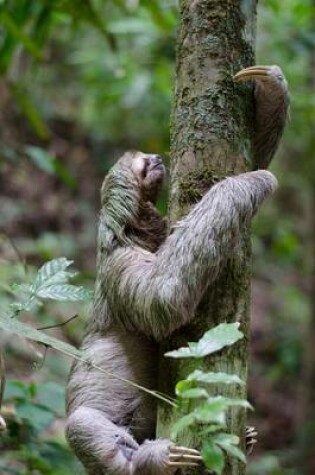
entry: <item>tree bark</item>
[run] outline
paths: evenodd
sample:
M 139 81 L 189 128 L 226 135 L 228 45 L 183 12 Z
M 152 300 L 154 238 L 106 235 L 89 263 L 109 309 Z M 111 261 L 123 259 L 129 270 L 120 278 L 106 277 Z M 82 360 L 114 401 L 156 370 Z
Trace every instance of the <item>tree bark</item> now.
M 256 0 L 180 0 L 180 23 L 178 32 L 175 101 L 172 120 L 171 141 L 171 182 L 169 216 L 171 225 L 186 213 L 214 183 L 228 175 L 238 174 L 251 169 L 251 139 L 253 118 L 251 85 L 238 85 L 233 80 L 233 75 L 242 68 L 254 63 L 254 47 L 256 16 Z M 196 341 L 207 330 L 220 323 L 239 321 L 245 337 L 240 343 L 214 357 L 204 360 L 202 369 L 236 373 L 245 381 L 247 374 L 247 350 L 249 319 L 250 267 L 251 253 L 248 231 L 244 237 L 241 254 L 230 256 L 228 265 L 224 268 L 216 284 L 209 288 L 198 308 L 196 319 L 188 326 L 179 330 L 161 345 L 159 376 L 159 390 L 173 396 L 175 383 L 186 376 L 193 368 L 193 364 L 186 361 L 166 359 L 162 355 L 167 351 L 184 345 L 189 341 Z M 158 417 L 158 436 L 169 437 L 170 425 L 176 421 L 176 413 L 168 407 L 160 406 Z M 229 415 L 229 431 L 245 437 L 245 413 L 241 410 L 233 410 Z M 221 387 L 213 388 L 214 393 L 246 398 L 246 389 L 237 387 Z M 224 474 L 235 475 L 245 473 L 245 467 L 234 459 L 228 459 Z M 198 446 L 198 441 L 194 441 L 185 433 L 179 443 Z M 206 473 L 204 466 L 188 473 L 201 474 Z

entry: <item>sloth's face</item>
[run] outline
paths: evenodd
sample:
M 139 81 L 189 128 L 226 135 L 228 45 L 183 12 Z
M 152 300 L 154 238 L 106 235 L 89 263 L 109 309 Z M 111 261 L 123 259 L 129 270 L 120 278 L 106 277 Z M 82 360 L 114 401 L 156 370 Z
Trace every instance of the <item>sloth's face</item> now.
M 162 184 L 165 173 L 165 168 L 163 164 L 162 158 L 158 155 L 154 154 L 145 154 L 141 152 L 137 152 L 134 156 L 132 160 L 132 169 L 138 178 L 140 183 L 143 194 L 143 198 L 148 201 L 155 202 L 157 197 L 158 192 L 161 184 Z

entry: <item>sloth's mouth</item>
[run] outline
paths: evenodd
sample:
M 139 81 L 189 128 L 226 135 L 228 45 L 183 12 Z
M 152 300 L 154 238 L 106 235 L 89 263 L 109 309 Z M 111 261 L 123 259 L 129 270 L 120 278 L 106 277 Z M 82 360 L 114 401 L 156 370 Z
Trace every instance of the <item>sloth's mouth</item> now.
M 158 163 L 154 164 L 151 168 L 151 170 L 160 169 L 162 169 L 160 170 L 164 169 L 164 166 L 162 160 Z
M 155 155 L 150 158 L 150 166 L 149 168 L 153 169 L 161 167 L 163 164 L 162 158 L 158 155 Z

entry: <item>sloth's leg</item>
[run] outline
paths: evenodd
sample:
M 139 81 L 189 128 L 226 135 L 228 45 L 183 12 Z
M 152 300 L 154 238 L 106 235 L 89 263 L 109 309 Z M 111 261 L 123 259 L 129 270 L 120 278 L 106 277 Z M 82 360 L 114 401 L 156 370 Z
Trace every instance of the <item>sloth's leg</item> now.
M 131 468 L 133 453 L 140 447 L 127 430 L 112 423 L 103 412 L 89 407 L 81 406 L 72 413 L 67 420 L 66 433 L 67 438 L 70 445 L 87 470 L 89 474 L 99 474 L 112 473 L 122 475 L 130 475 L 132 472 Z
M 78 457 L 86 468 L 89 474 L 95 474 L 99 475 L 109 473 L 117 475 L 162 475 L 174 473 L 178 468 L 197 465 L 201 460 L 200 453 L 196 450 L 176 446 L 168 440 L 145 441 L 143 444 L 139 445 L 125 428 L 117 426 L 110 421 L 103 412 L 87 407 L 80 407 L 71 414 L 67 422 L 66 433 L 69 442 Z

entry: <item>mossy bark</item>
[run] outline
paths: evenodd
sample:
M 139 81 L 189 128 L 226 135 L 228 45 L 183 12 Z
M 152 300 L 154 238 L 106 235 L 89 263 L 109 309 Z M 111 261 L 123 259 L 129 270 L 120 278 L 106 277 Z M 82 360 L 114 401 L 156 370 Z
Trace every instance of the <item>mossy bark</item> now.
M 172 120 L 171 157 L 170 224 L 174 223 L 190 209 L 214 183 L 228 175 L 238 174 L 251 169 L 251 126 L 253 122 L 252 97 L 252 85 L 238 85 L 233 80 L 233 75 L 242 68 L 253 64 L 254 56 L 253 50 L 256 14 L 256 0 L 180 0 L 180 22 L 178 34 L 175 101 Z M 250 273 L 250 256 L 249 231 L 244 237 L 241 254 L 229 256 L 229 263 L 223 270 L 215 285 L 208 289 L 198 309 L 196 319 L 188 326 L 179 330 L 162 345 L 159 371 L 160 391 L 173 395 L 175 382 L 186 377 L 191 368 L 187 366 L 187 361 L 166 359 L 162 355 L 167 351 L 196 340 L 208 329 L 220 323 L 239 321 L 245 337 L 240 343 L 214 357 L 205 359 L 203 369 L 235 373 L 245 380 L 247 374 Z M 176 420 L 177 414 L 167 406 L 160 406 L 158 421 L 158 435 L 169 437 L 170 425 Z M 245 427 L 245 413 L 241 410 L 232 410 L 229 417 L 229 430 L 244 439 Z M 233 386 L 221 387 L 213 388 L 214 394 L 220 393 L 231 396 L 246 397 L 246 389 Z M 224 474 L 237 475 L 245 473 L 245 467 L 234 459 L 228 459 Z M 179 442 L 190 446 L 197 444 L 186 433 Z M 201 467 L 188 473 L 201 474 L 207 472 Z

